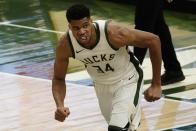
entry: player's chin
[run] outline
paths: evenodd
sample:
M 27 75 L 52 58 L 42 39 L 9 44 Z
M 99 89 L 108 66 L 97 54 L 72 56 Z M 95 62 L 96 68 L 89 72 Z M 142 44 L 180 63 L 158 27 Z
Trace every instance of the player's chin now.
M 87 40 L 79 40 L 79 42 L 80 44 L 87 45 L 89 41 Z

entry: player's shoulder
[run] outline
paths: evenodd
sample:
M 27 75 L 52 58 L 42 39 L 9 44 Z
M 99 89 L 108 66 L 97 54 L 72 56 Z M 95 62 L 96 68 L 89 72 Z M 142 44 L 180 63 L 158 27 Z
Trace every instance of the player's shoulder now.
M 109 20 L 107 23 L 107 29 L 108 33 L 112 33 L 110 34 L 116 33 L 121 30 L 123 26 L 121 26 L 121 24 L 116 21 L 112 20 Z
M 65 50 L 66 48 L 66 51 L 69 47 L 70 42 L 69 44 L 69 38 L 67 33 L 66 33 L 61 36 L 60 37 L 60 38 L 57 43 L 56 48 L 59 50 Z
M 69 43 L 70 45 L 68 38 L 69 40 L 67 33 L 66 33 L 62 35 L 59 40 L 56 47 L 56 52 L 62 53 L 68 55 L 68 56 L 72 56 L 72 53 L 69 52 L 71 52 L 70 49 Z
M 62 48 L 66 46 L 68 42 L 67 35 L 68 34 L 63 34 L 60 38 L 58 42 L 57 48 L 58 47 Z

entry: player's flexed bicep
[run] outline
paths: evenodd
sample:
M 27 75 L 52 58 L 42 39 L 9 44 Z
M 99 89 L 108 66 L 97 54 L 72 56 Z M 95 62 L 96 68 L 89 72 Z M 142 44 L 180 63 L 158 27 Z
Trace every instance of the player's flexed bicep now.
M 118 24 L 114 23 L 116 22 L 111 21 L 108 25 L 107 31 L 108 35 L 108 38 L 110 42 L 114 47 L 119 48 L 123 46 L 128 45 L 137 47 L 146 48 L 150 48 L 155 42 L 155 45 L 158 40 L 159 42 L 159 38 L 158 36 L 151 33 L 139 30 L 133 29 L 129 27 L 122 26 Z

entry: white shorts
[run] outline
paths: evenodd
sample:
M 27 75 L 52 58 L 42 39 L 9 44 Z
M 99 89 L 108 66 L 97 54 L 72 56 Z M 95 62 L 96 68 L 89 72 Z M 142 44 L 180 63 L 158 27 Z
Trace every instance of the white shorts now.
M 98 99 L 100 108 L 103 115 L 108 124 L 111 125 L 124 128 L 129 122 L 129 129 L 131 130 L 135 130 L 138 128 L 141 118 L 141 111 L 140 102 L 142 93 L 143 79 L 143 74 L 139 78 L 139 75 L 136 71 L 135 74 L 131 76 L 128 75 L 117 83 L 109 85 L 107 83 L 107 85 L 95 83 L 95 89 Z

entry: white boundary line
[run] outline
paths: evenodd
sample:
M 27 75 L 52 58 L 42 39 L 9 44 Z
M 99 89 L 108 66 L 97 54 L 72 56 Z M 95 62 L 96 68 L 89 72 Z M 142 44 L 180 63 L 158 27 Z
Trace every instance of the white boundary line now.
M 40 31 L 48 32 L 60 34 L 64 34 L 66 32 L 56 31 L 46 29 L 38 28 L 26 26 L 14 24 L 12 24 L 8 22 L 1 22 L 0 25 L 10 26 L 15 27 L 28 29 Z
M 178 48 L 175 49 L 175 51 L 180 51 L 189 49 L 194 48 L 196 48 L 196 45 L 192 45 L 190 46 Z
M 8 76 L 16 77 L 20 78 L 29 79 L 41 81 L 47 82 L 51 83 L 53 81 L 48 79 L 39 78 L 28 76 L 21 75 L 17 74 L 8 73 L 4 72 L 0 72 L 0 76 L 2 74 Z M 80 85 L 80 87 L 82 87 L 94 89 L 94 88 L 91 87 L 93 86 L 87 86 L 78 84 L 70 83 L 71 82 L 66 82 L 67 86 L 71 86 L 69 85 L 73 86 L 77 86 Z M 73 87 L 76 88 L 78 87 Z
M 0 21 L 0 25 L 2 23 L 11 23 L 24 22 L 31 20 L 40 19 L 40 17 L 38 16 L 32 16 L 34 17 L 29 17 L 22 19 L 15 19 L 8 21 L 8 20 L 1 22 Z
M 3 72 L 0 72 L 0 76 L 2 74 L 9 76 L 12 76 L 20 78 L 25 78 L 30 79 L 39 80 L 47 82 L 50 82 L 51 80 L 40 78 L 33 77 L 29 76 L 26 76 L 15 74 Z

